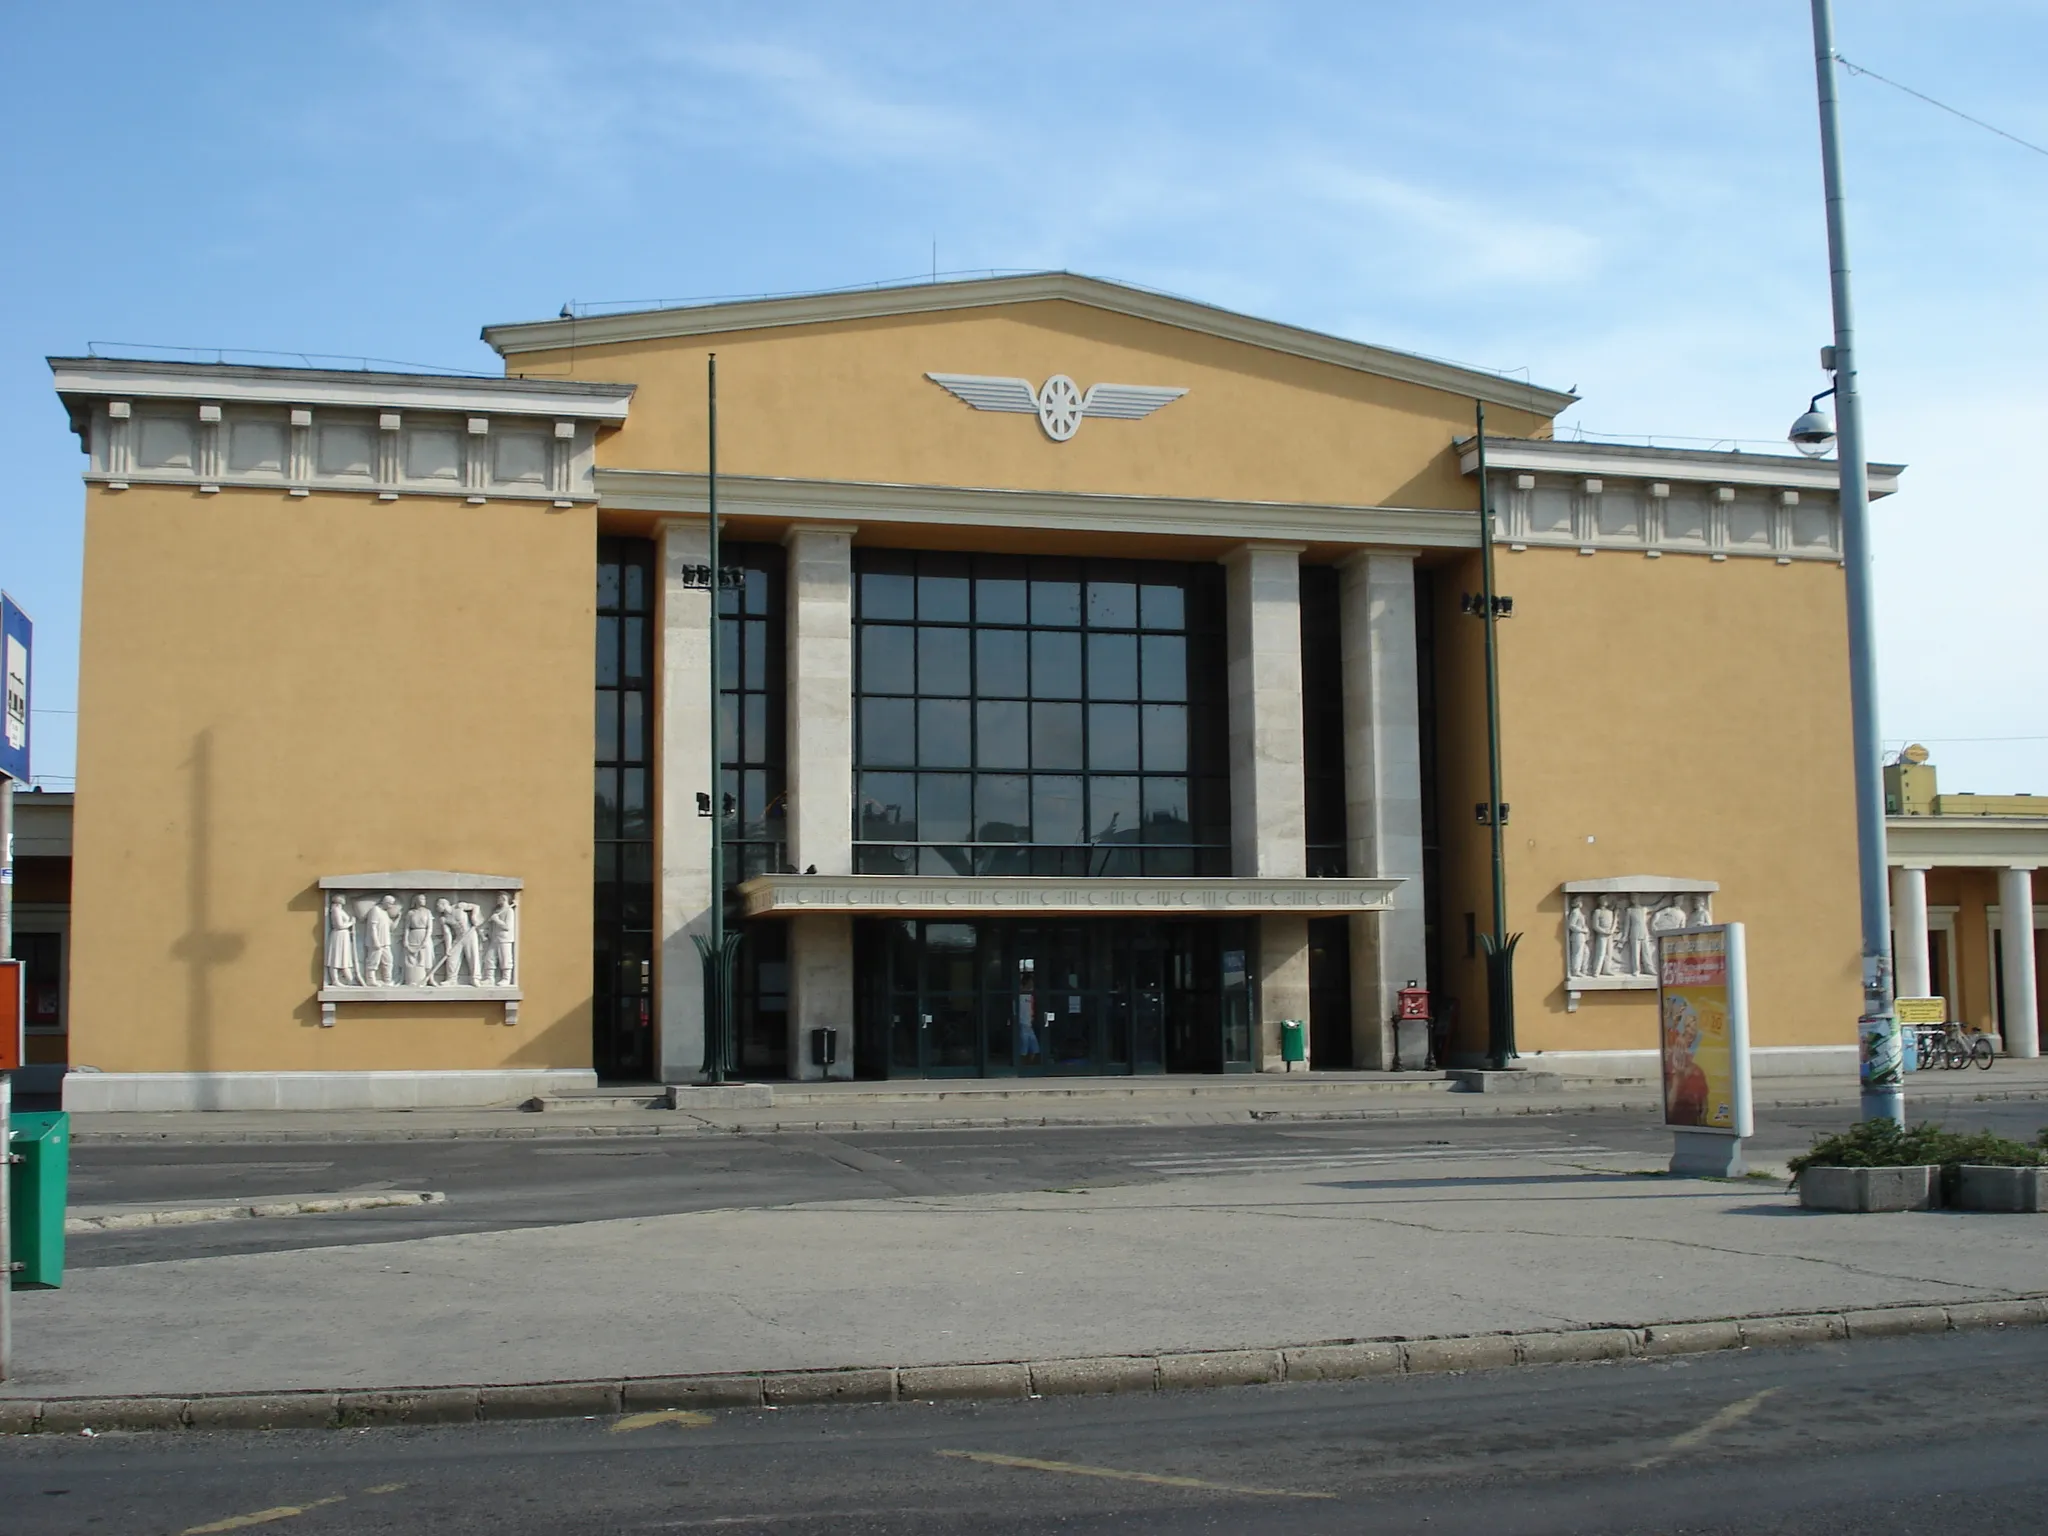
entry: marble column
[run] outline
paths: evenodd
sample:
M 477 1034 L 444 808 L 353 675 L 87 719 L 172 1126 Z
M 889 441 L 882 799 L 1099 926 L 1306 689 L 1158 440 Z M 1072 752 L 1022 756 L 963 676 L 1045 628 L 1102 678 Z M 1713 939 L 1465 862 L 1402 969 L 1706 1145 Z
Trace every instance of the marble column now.
M 2030 1058 L 2040 1055 L 2040 1042 L 2033 915 L 2032 867 L 2012 867 L 1999 871 L 1999 886 L 2003 990 L 2002 1034 L 2007 1055 Z
M 1894 867 L 1891 872 L 1891 891 L 1896 994 L 1902 997 L 1924 997 L 1930 995 L 1932 984 L 1929 960 L 1929 931 L 1926 888 L 1926 870 L 1922 867 Z
M 853 758 L 853 653 L 852 526 L 796 525 L 787 530 L 786 763 L 788 862 L 798 870 L 838 876 L 852 873 Z M 852 918 L 842 915 L 803 915 L 790 920 L 789 1074 L 793 1079 L 850 1078 L 853 1072 L 854 984 Z M 829 1070 L 813 1064 L 810 1032 L 821 1027 L 837 1031 L 837 1060 Z
M 1307 873 L 1300 637 L 1299 545 L 1259 543 L 1241 546 L 1225 556 L 1233 876 L 1297 878 Z M 1259 917 L 1255 948 L 1260 967 L 1253 1054 L 1260 1071 L 1281 1068 L 1279 1024 L 1282 1019 L 1309 1020 L 1307 918 L 1290 914 Z
M 710 933 L 710 822 L 698 816 L 697 794 L 713 791 L 708 745 L 710 733 L 709 641 L 710 593 L 683 585 L 684 568 L 708 561 L 708 529 L 703 519 L 665 522 L 661 535 L 659 686 L 660 721 L 657 946 L 660 1075 L 665 1082 L 691 1082 L 701 1078 L 706 1040 L 702 960 L 694 938 Z
M 1426 983 L 1420 730 L 1413 554 L 1373 552 L 1352 557 L 1341 569 L 1340 601 L 1348 874 L 1401 879 L 1388 911 L 1354 914 L 1349 922 L 1353 1058 L 1367 1069 L 1393 1066 L 1393 1017 L 1401 987 Z

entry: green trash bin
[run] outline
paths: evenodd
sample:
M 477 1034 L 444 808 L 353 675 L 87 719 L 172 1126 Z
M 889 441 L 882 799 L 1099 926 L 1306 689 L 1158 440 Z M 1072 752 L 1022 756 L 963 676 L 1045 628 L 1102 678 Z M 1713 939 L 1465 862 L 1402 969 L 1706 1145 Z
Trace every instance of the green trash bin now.
M 68 1112 L 14 1112 L 11 1117 L 11 1151 L 19 1160 L 8 1167 L 10 1204 L 11 1260 L 21 1266 L 11 1275 L 11 1289 L 52 1289 L 61 1286 L 64 1257 L 65 1219 L 70 1135 Z
M 1281 1050 L 1282 1060 L 1291 1069 L 1295 1063 L 1306 1063 L 1306 1027 L 1302 1020 L 1282 1020 L 1280 1024 Z

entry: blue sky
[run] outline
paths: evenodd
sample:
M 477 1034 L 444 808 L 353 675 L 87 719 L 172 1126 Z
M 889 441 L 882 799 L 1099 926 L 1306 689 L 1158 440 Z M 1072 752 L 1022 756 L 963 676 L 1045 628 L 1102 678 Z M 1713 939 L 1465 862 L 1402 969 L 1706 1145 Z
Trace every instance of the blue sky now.
M 0 362 L 0 579 L 37 620 L 38 769 L 69 787 L 82 516 L 78 456 L 41 359 L 98 342 L 261 349 L 489 369 L 478 326 L 588 304 L 792 291 L 901 278 L 941 271 L 1062 267 L 1146 284 L 1301 325 L 1529 376 L 1585 395 L 1564 429 L 1774 445 L 1820 381 L 1815 352 L 1830 337 L 1807 8 L 1796 0 L 1517 3 L 1036 6 L 416 3 L 59 5 L 3 0 L 0 82 L 6 307 Z M 1863 77 L 1843 80 L 1853 262 L 1873 457 L 1909 462 L 1905 491 L 1877 506 L 1884 736 L 1929 741 L 1947 788 L 2048 793 L 2042 492 L 2027 450 L 2048 418 L 2042 266 L 2048 161 Z M 2048 143 L 2048 7 L 2035 0 L 1837 0 L 1838 48 L 1851 59 L 2039 143 Z

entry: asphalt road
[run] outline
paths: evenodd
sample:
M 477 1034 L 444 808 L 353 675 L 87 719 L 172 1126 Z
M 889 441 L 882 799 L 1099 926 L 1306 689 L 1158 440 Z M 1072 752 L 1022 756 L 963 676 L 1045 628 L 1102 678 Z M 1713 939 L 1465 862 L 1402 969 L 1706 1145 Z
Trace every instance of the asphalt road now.
M 347 1532 L 554 1533 L 735 1530 L 771 1533 L 1192 1532 L 1326 1533 L 1774 1533 L 1803 1536 L 2039 1532 L 2048 1491 L 2048 1330 L 2012 1330 L 1600 1365 L 1121 1398 L 1058 1398 L 976 1405 L 888 1405 L 417 1429 L 28 1437 L 0 1443 L 0 1508 L 11 1536 L 102 1531 L 195 1535 L 256 1527 L 313 1536 Z
M 1668 1162 L 1670 1137 L 1648 1110 L 1466 1119 L 1114 1127 L 539 1140 L 472 1140 L 259 1145 L 89 1144 L 73 1148 L 73 1208 L 144 1202 L 190 1204 L 380 1190 L 439 1190 L 448 1197 L 442 1206 L 74 1234 L 68 1239 L 68 1263 L 83 1268 L 222 1254 L 365 1243 L 646 1215 L 924 1194 L 983 1194 L 1149 1182 L 1271 1167 L 1373 1167 L 1415 1158 L 1572 1147 L 1636 1157 L 1647 1171 Z M 1778 1163 L 1854 1117 L 1847 1107 L 1761 1113 L 1751 1159 Z M 1987 1127 L 2028 1140 L 2048 1117 L 2048 1104 L 2022 1101 L 1961 1104 L 1941 1111 L 1945 1124 Z

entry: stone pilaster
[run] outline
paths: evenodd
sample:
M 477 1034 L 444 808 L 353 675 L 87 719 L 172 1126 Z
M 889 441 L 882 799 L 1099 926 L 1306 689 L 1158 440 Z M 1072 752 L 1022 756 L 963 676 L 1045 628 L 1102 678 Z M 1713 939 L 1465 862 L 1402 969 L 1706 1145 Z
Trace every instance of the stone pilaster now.
M 838 876 L 852 873 L 853 753 L 853 610 L 851 526 L 796 525 L 787 532 L 786 761 L 788 860 L 798 870 Z M 851 919 L 843 916 L 811 915 L 793 919 L 790 934 L 789 1070 L 792 1078 L 817 1078 L 828 1074 L 812 1063 L 810 1032 L 821 1027 L 838 1031 L 838 1060 L 828 1075 L 849 1078 L 853 1073 L 854 981 Z
M 1232 874 L 1238 877 L 1300 877 L 1307 868 L 1300 626 L 1299 544 L 1248 544 L 1226 555 L 1229 739 L 1232 824 Z M 1308 1018 L 1308 958 L 1306 918 L 1269 915 L 1258 920 L 1259 980 L 1253 1051 L 1260 1071 L 1280 1068 L 1279 1020 Z
M 1400 987 L 1426 980 L 1420 730 L 1413 555 L 1402 552 L 1360 554 L 1342 566 L 1340 594 L 1348 874 L 1402 880 L 1388 910 L 1354 915 L 1350 921 L 1351 1008 L 1354 1061 L 1376 1070 L 1393 1065 L 1392 1020 Z
M 708 530 L 702 519 L 665 523 L 660 540 L 660 774 L 657 908 L 660 1070 L 664 1082 L 691 1082 L 702 1074 L 705 1040 L 702 960 L 694 937 L 708 936 L 711 898 L 709 822 L 698 815 L 697 794 L 714 792 L 708 746 L 711 730 L 709 676 L 709 591 L 684 586 L 683 569 L 708 560 Z
M 2030 1058 L 2040 1055 L 2039 1013 L 2036 980 L 2032 884 L 2033 869 L 2026 867 L 2000 869 L 1999 880 L 2003 991 L 2002 1033 L 2007 1055 Z
M 1903 997 L 1921 997 L 1930 995 L 1932 985 L 1929 961 L 1929 928 L 1925 869 L 1917 867 L 1896 867 L 1891 870 L 1891 893 L 1896 993 Z

